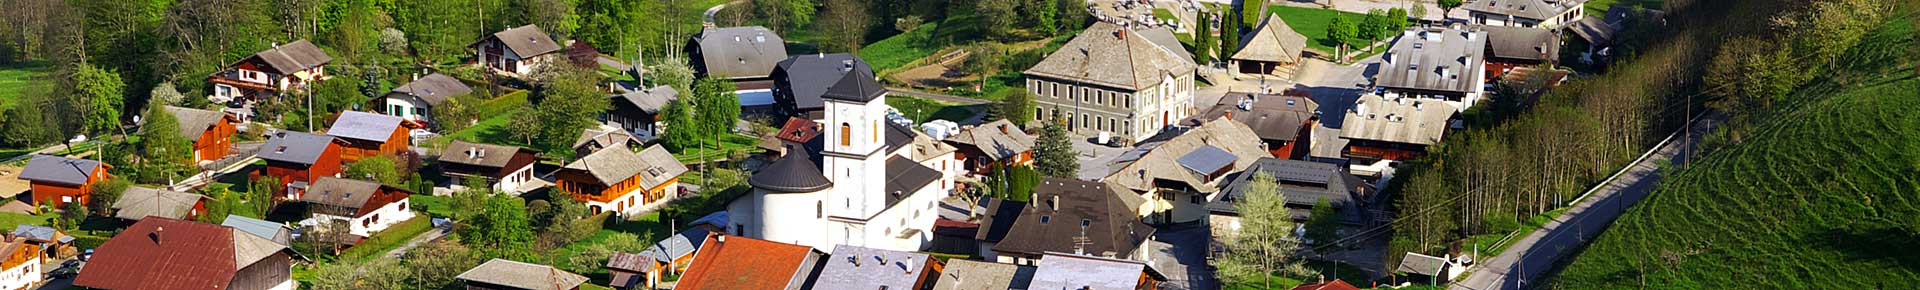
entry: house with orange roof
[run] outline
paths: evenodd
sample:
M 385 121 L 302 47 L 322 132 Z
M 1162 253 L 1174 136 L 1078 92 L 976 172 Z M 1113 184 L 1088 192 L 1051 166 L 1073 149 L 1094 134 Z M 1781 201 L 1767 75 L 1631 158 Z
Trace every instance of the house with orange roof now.
M 692 263 L 677 283 L 675 289 L 690 290 L 715 289 L 807 289 L 811 286 L 806 284 L 823 258 L 825 254 L 808 246 L 718 234 L 710 234 L 704 244 L 696 254 Z

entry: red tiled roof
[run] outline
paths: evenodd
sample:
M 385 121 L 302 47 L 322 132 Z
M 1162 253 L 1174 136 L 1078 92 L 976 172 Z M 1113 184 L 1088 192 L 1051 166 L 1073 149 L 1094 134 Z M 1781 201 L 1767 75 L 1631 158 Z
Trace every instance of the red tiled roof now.
M 777 136 L 781 139 L 789 142 L 800 143 L 805 143 L 817 137 L 821 134 L 819 124 L 809 120 L 798 118 L 790 118 L 782 127 Z
M 107 289 L 226 289 L 237 271 L 231 229 L 224 226 L 157 217 L 149 217 L 139 221 L 98 248 L 96 254 L 76 279 L 73 285 Z
M 1319 283 L 1305 284 L 1292 288 L 1292 290 L 1358 290 L 1360 289 L 1341 280 L 1337 279 L 1331 281 Z
M 811 247 L 733 236 L 710 234 L 677 284 L 676 289 L 783 289 L 795 278 L 793 274 L 803 270 L 810 271 L 809 257 L 815 256 Z

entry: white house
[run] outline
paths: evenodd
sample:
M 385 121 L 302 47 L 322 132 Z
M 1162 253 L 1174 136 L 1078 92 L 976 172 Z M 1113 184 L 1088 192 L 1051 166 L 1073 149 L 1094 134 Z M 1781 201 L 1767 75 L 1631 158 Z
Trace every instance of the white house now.
M 347 223 L 349 233 L 356 236 L 367 237 L 392 225 L 412 218 L 416 215 L 409 209 L 408 198 L 412 192 L 394 187 L 372 182 L 331 177 L 321 177 L 310 186 L 307 192 L 300 200 L 311 204 L 312 218 L 302 224 L 343 221 Z
M 217 102 L 224 102 L 237 99 L 254 100 L 275 95 L 288 90 L 308 88 L 312 82 L 327 79 L 324 66 L 332 60 L 330 56 L 307 40 L 298 40 L 290 43 L 279 44 L 229 65 L 209 77 L 209 82 L 213 84 L 213 90 L 209 98 Z
M 458 79 L 438 73 L 434 73 L 423 77 L 417 77 L 412 81 L 395 88 L 385 95 L 375 100 L 370 106 L 372 111 L 402 118 L 404 120 L 421 124 L 427 124 L 435 122 L 432 117 L 432 108 L 444 103 L 456 96 L 472 93 L 472 89 Z M 472 121 L 470 120 L 445 120 L 455 122 Z
M 1469 22 L 1475 24 L 1498 26 L 1525 27 L 1536 27 L 1554 29 L 1579 21 L 1584 17 L 1584 5 L 1587 0 L 1474 0 L 1460 7 L 1469 12 Z
M 808 246 L 830 252 L 838 244 L 899 251 L 917 251 L 926 247 L 932 240 L 931 228 L 936 217 L 938 200 L 947 194 L 949 187 L 940 183 L 944 173 L 923 164 L 934 159 L 917 160 L 912 143 L 916 134 L 910 129 L 886 120 L 885 91 L 869 73 L 855 71 L 844 75 L 825 95 L 822 149 L 789 148 L 786 154 L 748 179 L 754 189 L 752 193 L 729 204 L 729 232 L 746 237 Z
M 545 182 L 537 182 L 532 169 L 542 158 L 538 157 L 539 151 L 520 147 L 469 142 L 461 140 L 454 140 L 447 145 L 440 155 L 439 159 L 442 170 L 445 175 L 466 178 L 478 178 L 491 185 L 491 189 L 495 192 L 518 194 L 542 186 Z M 454 181 L 451 186 L 465 186 L 464 181 Z
M 9 237 L 6 242 L 4 248 L 0 248 L 0 257 L 5 257 L 4 261 L 0 263 L 0 289 L 30 289 L 42 281 L 42 252 L 46 250 L 37 244 L 29 242 L 27 237 Z

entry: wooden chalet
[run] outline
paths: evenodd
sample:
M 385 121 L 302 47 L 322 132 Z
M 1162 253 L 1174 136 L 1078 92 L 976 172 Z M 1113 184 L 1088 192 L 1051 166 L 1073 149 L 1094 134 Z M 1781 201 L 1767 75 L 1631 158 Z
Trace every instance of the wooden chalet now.
M 224 102 L 232 100 L 258 100 L 265 97 L 276 96 L 285 91 L 309 88 L 313 82 L 320 81 L 328 78 L 324 66 L 331 62 L 332 58 L 312 43 L 304 39 L 284 44 L 279 44 L 228 65 L 208 77 L 208 81 L 213 84 L 213 91 L 210 97 L 217 102 Z
M 171 106 L 166 106 L 164 110 L 176 118 L 182 136 L 193 142 L 193 161 L 212 161 L 221 159 L 231 152 L 233 146 L 232 137 L 237 131 L 238 117 L 222 112 Z
M 557 188 L 577 201 L 587 204 L 594 214 L 606 211 L 624 213 L 634 213 L 644 205 L 649 205 L 669 199 L 669 194 L 677 194 L 679 176 L 689 170 L 661 146 L 654 145 L 638 152 L 629 149 L 623 144 L 616 144 L 583 157 L 565 166 L 554 175 L 558 178 Z
M 348 142 L 331 136 L 289 131 L 281 131 L 273 134 L 255 155 L 267 162 L 264 172 L 265 176 L 277 178 L 281 184 L 277 189 L 286 195 L 275 197 L 286 199 L 297 200 L 306 187 L 319 178 L 338 176 L 342 171 L 341 155 Z
M 483 179 L 496 192 L 514 193 L 523 192 L 523 185 L 532 184 L 535 179 L 533 168 L 542 158 L 538 157 L 540 151 L 518 147 L 467 142 L 462 140 L 455 140 L 447 145 L 439 158 L 439 163 L 444 173 L 448 176 Z M 465 185 L 463 182 L 454 181 L 455 186 Z
M 350 163 L 373 156 L 398 156 L 408 151 L 411 141 L 408 124 L 398 117 L 355 111 L 341 112 L 326 133 L 345 141 L 347 145 L 343 148 L 341 157 L 344 162 Z
M 1038 137 L 1026 133 L 1017 125 L 1003 119 L 981 125 L 966 127 L 943 141 L 956 147 L 955 157 L 961 161 L 964 169 L 977 174 L 985 174 L 997 167 L 1029 165 L 1035 160 L 1033 146 Z
M 83 205 L 90 204 L 93 183 L 106 180 L 111 177 L 108 171 L 112 166 L 101 161 L 45 155 L 34 155 L 17 177 L 30 182 L 32 203 L 36 205 L 46 205 L 58 208 L 70 202 L 79 202 Z
M 551 62 L 559 55 L 563 47 L 537 26 L 532 24 L 500 31 L 487 36 L 467 46 L 476 53 L 475 60 L 481 64 L 491 72 L 512 76 L 524 76 L 530 74 L 538 68 Z

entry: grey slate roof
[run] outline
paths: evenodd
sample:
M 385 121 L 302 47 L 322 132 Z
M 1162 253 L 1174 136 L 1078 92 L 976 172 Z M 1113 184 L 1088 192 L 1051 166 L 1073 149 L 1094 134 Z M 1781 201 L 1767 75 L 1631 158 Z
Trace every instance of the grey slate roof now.
M 1412 28 L 1402 33 L 1383 57 L 1384 63 L 1375 77 L 1375 84 L 1380 87 L 1450 92 L 1472 92 L 1481 88 L 1481 83 L 1476 82 L 1484 72 L 1486 36 L 1484 31 L 1451 27 L 1447 28 Z
M 1008 264 L 957 259 L 953 259 L 948 261 L 933 289 L 938 290 L 990 290 L 1027 289 L 1037 269 L 1031 266 L 1021 266 Z
M 1067 289 L 1090 290 L 1125 290 L 1136 289 L 1142 274 L 1157 276 L 1156 272 L 1143 262 L 1095 257 L 1065 253 L 1050 253 L 1041 258 L 1029 289 Z
M 261 148 L 255 155 L 266 160 L 279 161 L 310 165 L 316 162 L 319 156 L 323 154 L 328 146 L 337 139 L 331 136 L 283 130 L 275 133 Z
M 1228 117 L 1247 126 L 1257 134 L 1261 140 L 1292 141 L 1301 137 L 1302 126 L 1311 121 L 1319 107 L 1315 101 L 1307 97 L 1265 94 L 1258 94 L 1257 102 L 1251 93 L 1232 92 L 1221 98 L 1218 103 L 1195 116 L 1193 120 L 1202 121 Z M 1248 102 L 1251 108 L 1244 108 L 1240 105 L 1242 101 Z
M 227 116 L 225 113 L 213 111 L 172 106 L 165 106 L 165 111 L 176 118 L 181 135 L 190 141 L 197 141 L 205 131 L 212 127 Z
M 912 289 L 919 281 L 919 277 L 928 269 L 927 264 L 935 262 L 931 256 L 927 254 L 876 249 L 850 245 L 838 245 L 828 259 L 824 259 L 825 267 L 820 271 L 813 289 Z
M 1551 30 L 1536 28 L 1495 26 L 1484 26 L 1479 28 L 1487 32 L 1492 53 L 1491 57 L 1540 61 L 1552 60 L 1558 57 L 1561 44 L 1559 36 Z
M 1250 167 L 1223 183 L 1221 192 L 1205 206 L 1210 212 L 1234 215 L 1239 213 L 1234 203 L 1244 199 L 1249 194 L 1249 189 L 1256 172 L 1263 172 L 1275 178 L 1279 190 L 1286 198 L 1285 202 L 1289 207 L 1304 208 L 1311 208 L 1321 199 L 1327 199 L 1330 205 L 1341 211 L 1350 222 L 1357 223 L 1362 216 L 1358 208 L 1359 204 L 1341 166 L 1328 163 L 1272 158 L 1263 158 Z M 1296 212 L 1295 219 L 1305 219 L 1304 212 Z
M 1469 11 L 1512 16 L 1537 20 L 1544 20 L 1549 19 L 1573 9 L 1582 9 L 1586 1 L 1582 0 L 1475 0 L 1465 4 L 1461 7 Z
M 349 209 L 358 209 L 365 205 L 370 198 L 378 193 L 382 186 L 378 183 L 366 181 L 331 177 L 321 177 L 309 186 L 307 193 L 301 196 L 300 201 L 323 205 L 334 206 Z
M 47 155 L 35 155 L 22 170 L 18 175 L 18 179 L 43 182 L 49 182 L 72 185 L 83 185 L 87 183 L 90 176 L 97 170 L 104 170 L 104 164 L 95 160 L 71 158 Z
M 709 28 L 694 36 L 692 40 L 693 44 L 699 51 L 705 71 L 708 76 L 724 78 L 747 78 L 764 77 L 770 75 L 777 63 L 788 57 L 782 38 L 767 28 L 756 26 L 744 26 L 742 27 Z
M 617 144 L 639 144 L 638 139 L 629 133 L 619 130 L 604 131 L 592 129 L 583 130 L 582 134 L 571 147 L 578 151 L 585 145 L 595 145 L 604 148 Z
M 1304 52 L 1308 39 L 1289 26 L 1284 20 L 1270 15 L 1261 21 L 1251 34 L 1241 40 L 1240 47 L 1231 59 L 1273 62 L 1294 63 L 1299 61 Z
M 774 74 L 785 79 L 776 83 L 787 85 L 782 90 L 790 92 L 797 109 L 806 110 L 823 108 L 824 103 L 822 98 L 827 91 L 852 71 L 859 71 L 869 76 L 875 75 L 869 64 L 862 59 L 847 53 L 800 55 L 791 57 L 777 63 Z
M 323 51 L 309 41 L 302 39 L 258 52 L 252 56 L 259 58 L 268 64 L 274 73 L 285 74 L 321 66 L 330 62 L 332 58 Z
M 1104 22 L 1097 22 L 1024 73 L 1030 77 L 1035 76 L 1090 83 L 1128 90 L 1140 90 L 1157 86 L 1168 75 L 1182 76 L 1192 74 L 1197 66 L 1190 57 L 1183 57 L 1174 51 L 1184 48 L 1161 46 L 1129 29 Z
M 285 245 L 291 243 L 291 229 L 284 224 L 242 216 L 229 214 L 221 224 L 225 226 Z
M 15 235 L 38 241 L 46 241 L 64 243 L 72 242 L 75 238 L 71 236 L 62 234 L 58 229 L 51 227 L 23 224 L 19 224 L 11 233 Z
M 905 157 L 896 155 L 887 159 L 885 166 L 887 175 L 885 189 L 887 194 L 886 203 L 889 208 L 908 196 L 929 185 L 942 177 L 942 173 Z
M 1448 121 L 1456 111 L 1454 107 L 1436 99 L 1404 97 L 1386 97 L 1374 94 L 1364 94 L 1346 114 L 1341 132 L 1341 138 L 1356 140 L 1369 140 L 1424 145 L 1431 145 L 1440 141 L 1448 125 Z
M 480 40 L 482 42 L 495 39 L 499 40 L 517 55 L 523 58 L 530 58 L 560 51 L 563 47 L 536 25 L 529 24 L 524 26 L 512 28 L 498 32 Z
M 911 145 L 920 134 L 907 125 L 893 122 L 885 122 L 883 134 L 883 144 L 886 151 L 891 152 L 903 147 Z
M 1142 36 L 1151 42 L 1162 47 L 1168 48 L 1173 53 L 1187 59 L 1193 59 L 1192 54 L 1186 50 L 1183 45 L 1174 34 L 1172 30 L 1166 27 L 1160 27 L 1156 26 L 1136 31 Z
M 1239 171 L 1260 158 L 1270 156 L 1258 138 L 1245 138 L 1257 135 L 1246 125 L 1227 119 L 1214 119 L 1204 123 L 1168 140 L 1141 144 L 1131 153 L 1124 154 L 1109 166 L 1115 170 L 1102 180 L 1136 192 L 1145 192 L 1153 189 L 1155 180 L 1169 180 L 1187 184 L 1202 193 L 1217 192 L 1212 180 L 1207 180 L 1206 176 L 1195 173 L 1179 164 L 1178 159 L 1204 146 L 1211 146 L 1232 154 L 1235 158 L 1229 173 Z
M 1581 19 L 1571 24 L 1567 29 L 1575 35 L 1597 45 L 1609 45 L 1620 27 L 1605 22 L 1599 18 L 1589 16 Z
M 1121 192 L 1105 183 L 1070 179 L 1045 178 L 1033 189 L 1033 201 L 1025 208 L 1004 237 L 992 249 L 998 252 L 1036 254 L 1047 252 L 1073 252 L 1077 249 L 1085 253 L 1122 258 L 1133 258 L 1134 251 L 1147 241 L 1155 229 L 1141 222 L 1135 208 L 1123 198 L 1139 196 L 1128 192 Z M 1084 232 L 1088 239 L 1085 245 L 1076 245 L 1073 240 Z M 1088 226 L 1083 229 L 1083 220 Z
M 678 92 L 669 86 L 662 85 L 644 89 L 631 91 L 613 96 L 614 101 L 624 101 L 647 113 L 656 114 L 669 103 L 678 98 Z
M 386 142 L 401 125 L 403 119 L 393 116 L 355 111 L 343 111 L 326 133 L 330 135 L 347 139 L 353 139 L 378 142 Z
M 954 144 L 970 146 L 978 148 L 991 159 L 998 160 L 1018 155 L 1031 150 L 1037 136 L 1028 135 L 1019 127 L 1007 120 L 1003 119 L 965 129 L 950 136 L 946 141 Z
M 636 178 L 642 188 L 653 188 L 685 173 L 688 169 L 675 158 L 661 145 L 653 145 L 637 153 L 627 148 L 625 144 L 616 144 L 601 150 L 597 151 L 566 165 L 564 169 L 579 170 L 587 172 L 603 184 L 612 185 L 631 178 Z
M 458 79 L 438 73 L 433 73 L 390 90 L 390 94 L 398 94 L 416 97 L 431 105 L 438 105 L 448 100 L 452 97 L 471 93 L 472 89 Z
M 150 216 L 162 217 L 176 219 L 185 219 L 197 203 L 207 197 L 197 194 L 181 192 L 137 186 L 133 186 L 126 189 L 111 207 L 115 210 L 115 216 L 122 219 L 137 220 Z
M 826 189 L 832 186 L 832 182 L 825 178 L 820 168 L 805 153 L 795 153 L 786 155 L 763 168 L 748 179 L 748 183 L 755 188 L 774 192 L 797 193 L 807 193 Z M 803 152 L 801 148 L 794 146 L 789 146 L 789 152 Z
M 568 290 L 573 289 L 588 281 L 586 277 L 545 265 L 527 263 L 495 258 L 462 273 L 456 277 L 460 280 L 526 289 L 553 290 Z
M 534 150 L 511 146 L 468 142 L 456 139 L 448 144 L 439 157 L 439 161 L 448 163 L 479 166 L 493 168 L 499 168 L 507 166 L 516 153 L 523 151 L 535 152 Z

